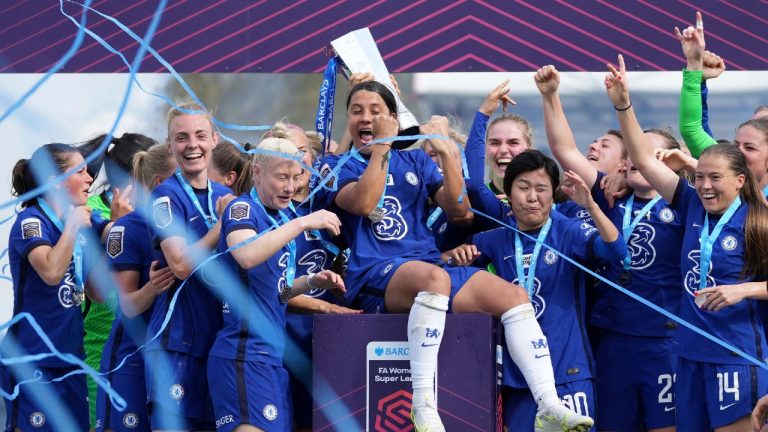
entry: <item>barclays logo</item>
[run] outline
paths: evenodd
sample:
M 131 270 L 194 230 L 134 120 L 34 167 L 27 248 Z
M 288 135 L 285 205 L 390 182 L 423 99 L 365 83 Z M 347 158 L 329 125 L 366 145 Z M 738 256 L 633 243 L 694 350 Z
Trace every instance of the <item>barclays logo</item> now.
M 374 350 L 375 355 L 379 357 L 384 356 L 394 356 L 409 357 L 409 348 L 401 347 L 386 347 L 388 348 L 380 347 L 376 347 Z
M 407 341 L 372 341 L 367 344 L 366 351 L 367 360 L 409 360 L 410 358 L 409 346 Z

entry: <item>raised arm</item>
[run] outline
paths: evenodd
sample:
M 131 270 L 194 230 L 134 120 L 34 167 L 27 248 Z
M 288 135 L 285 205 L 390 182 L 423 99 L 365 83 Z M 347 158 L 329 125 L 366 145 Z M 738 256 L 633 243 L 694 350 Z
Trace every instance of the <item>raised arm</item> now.
M 683 81 L 680 98 L 679 128 L 682 138 L 696 159 L 705 148 L 717 142 L 706 132 L 702 125 L 702 97 L 701 90 L 704 66 L 703 62 L 705 47 L 703 24 L 701 14 L 697 11 L 697 28 L 689 27 L 681 31 L 675 26 L 675 32 L 681 43 L 682 49 L 688 63 L 683 73 Z
M 571 170 L 577 173 L 590 188 L 594 185 L 598 174 L 597 170 L 588 160 L 578 148 L 572 132 L 563 110 L 558 91 L 560 80 L 559 73 L 554 66 L 549 65 L 541 68 L 537 71 L 534 77 L 537 86 L 542 96 L 546 134 L 550 148 L 553 154 L 564 170 Z
M 702 127 L 707 134 L 714 138 L 714 135 L 709 125 L 709 113 L 707 101 L 708 93 L 707 81 L 719 77 L 726 68 L 725 64 L 722 58 L 714 53 L 709 51 L 704 51 L 703 60 L 703 78 L 701 88 L 702 116 Z
M 608 66 L 609 72 L 606 76 L 605 81 L 606 90 L 615 108 L 625 144 L 630 158 L 646 180 L 660 193 L 665 200 L 671 203 L 679 181 L 677 174 L 656 158 L 653 147 L 643 131 L 637 119 L 630 99 L 626 69 L 623 57 L 620 53 L 618 57 L 619 69 L 610 64 Z
M 471 217 L 467 198 L 458 202 L 465 189 L 464 181 L 459 164 L 453 153 L 454 144 L 451 140 L 435 139 L 430 139 L 431 146 L 439 156 L 443 173 L 443 186 L 438 189 L 434 196 L 435 201 L 446 213 L 451 223 L 459 223 Z M 449 132 L 449 123 L 447 118 L 443 116 L 433 116 L 428 124 L 422 127 L 425 133 L 448 136 Z
M 477 111 L 464 149 L 468 172 L 467 186 L 471 193 L 475 190 L 485 187 L 484 181 L 485 171 L 485 138 L 489 116 L 480 111 Z
M 505 80 L 491 91 L 486 97 L 476 113 L 465 148 L 465 157 L 467 161 L 469 179 L 466 180 L 468 194 L 472 203 L 472 207 L 497 219 L 502 219 L 510 209 L 484 184 L 485 168 L 485 140 L 488 122 L 491 115 L 497 110 L 500 104 L 505 111 L 508 104 L 516 104 L 508 95 L 508 86 L 509 80 Z M 490 229 L 496 226 L 487 219 L 482 217 L 474 219 L 474 224 L 482 229 Z
M 573 171 L 567 171 L 564 173 L 566 181 L 561 188 L 575 202 L 584 208 L 588 211 L 595 227 L 597 228 L 599 236 L 594 243 L 592 253 L 597 258 L 607 261 L 623 260 L 627 253 L 626 244 L 615 226 L 600 208 L 593 198 L 590 189 L 581 177 Z

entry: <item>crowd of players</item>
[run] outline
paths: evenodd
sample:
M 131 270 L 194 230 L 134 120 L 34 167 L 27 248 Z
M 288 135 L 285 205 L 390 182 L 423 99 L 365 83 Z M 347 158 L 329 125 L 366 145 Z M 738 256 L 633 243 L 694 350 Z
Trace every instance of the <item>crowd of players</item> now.
M 584 155 L 578 149 L 559 97 L 559 72 L 550 64 L 535 72 L 534 81 L 542 96 L 547 142 L 555 160 L 533 149 L 533 132 L 525 118 L 505 113 L 512 101 L 506 81 L 491 90 L 479 108 L 467 138 L 442 116 L 434 116 L 419 129 L 430 137 L 405 150 L 389 139 L 399 134 L 395 94 L 368 74 L 352 75 L 347 100 L 347 129 L 338 147 L 325 146 L 324 137 L 289 123 L 276 123 L 247 154 L 220 138 L 204 107 L 188 103 L 170 110 L 163 144 L 134 133 L 113 139 L 104 155 L 86 166 L 84 157 L 101 148 L 102 136 L 82 145 L 46 144 L 14 166 L 13 193 L 21 196 L 65 172 L 69 175 L 41 195 L 23 200 L 7 244 L 14 285 L 14 314 L 31 313 L 59 351 L 86 357 L 128 404 L 124 410 L 114 408 L 110 395 L 59 356 L 40 356 L 31 367 L 2 366 L 2 388 L 9 393 L 21 382 L 19 397 L 7 401 L 6 430 L 57 430 L 62 415 L 79 430 L 155 430 L 280 431 L 312 429 L 311 379 L 305 377 L 312 350 L 312 313 L 406 313 L 413 390 L 411 417 L 416 431 L 444 431 L 434 394 L 434 376 L 447 313 L 489 313 L 498 318 L 504 330 L 503 421 L 508 430 L 609 431 L 760 431 L 768 410 L 757 398 L 768 393 L 768 371 L 749 360 L 766 358 L 764 299 L 768 299 L 768 106 L 738 126 L 733 140 L 716 140 L 707 126 L 706 83 L 725 71 L 724 59 L 705 50 L 703 27 L 675 30 L 687 61 L 680 98 L 679 142 L 667 128 L 642 129 L 630 100 L 630 79 L 620 55 L 604 81 L 620 127 L 596 138 Z M 3 359 L 51 351 L 27 320 L 12 326 L 1 346 Z M 570 259 L 731 345 L 729 349 L 593 278 Z M 91 187 L 103 164 L 107 182 L 96 194 Z

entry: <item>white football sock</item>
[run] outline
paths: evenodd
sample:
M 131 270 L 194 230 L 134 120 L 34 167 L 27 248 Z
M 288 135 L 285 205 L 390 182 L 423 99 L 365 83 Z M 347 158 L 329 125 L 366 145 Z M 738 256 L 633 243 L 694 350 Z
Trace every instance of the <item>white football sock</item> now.
M 436 370 L 439 349 L 443 334 L 445 323 L 446 312 L 448 308 L 449 297 L 440 294 L 429 292 L 419 292 L 410 311 L 407 330 L 408 336 L 413 393 L 413 405 L 424 405 L 425 397 L 430 396 L 434 401 L 434 378 Z
M 561 403 L 555 388 L 554 374 L 547 340 L 543 333 L 539 324 L 535 317 L 533 306 L 529 302 L 510 309 L 501 316 L 501 321 L 503 325 L 507 347 L 512 359 L 521 371 L 540 409 Z

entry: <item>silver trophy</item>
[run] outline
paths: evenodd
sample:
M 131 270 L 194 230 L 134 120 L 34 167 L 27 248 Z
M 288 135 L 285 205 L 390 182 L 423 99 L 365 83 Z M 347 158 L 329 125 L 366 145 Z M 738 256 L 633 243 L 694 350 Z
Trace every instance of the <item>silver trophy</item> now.
M 369 72 L 373 74 L 376 81 L 386 86 L 393 94 L 397 102 L 398 119 L 401 135 L 404 133 L 409 135 L 418 134 L 418 128 L 419 124 L 417 120 L 400 99 L 389 78 L 389 73 L 375 42 L 368 28 L 363 28 L 347 34 L 331 42 L 334 51 L 341 61 L 342 72 L 349 78 L 352 73 Z M 396 142 L 395 148 L 406 147 L 416 141 L 414 140 L 409 142 L 405 141 Z

